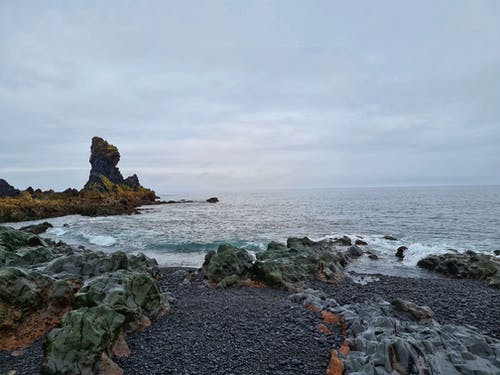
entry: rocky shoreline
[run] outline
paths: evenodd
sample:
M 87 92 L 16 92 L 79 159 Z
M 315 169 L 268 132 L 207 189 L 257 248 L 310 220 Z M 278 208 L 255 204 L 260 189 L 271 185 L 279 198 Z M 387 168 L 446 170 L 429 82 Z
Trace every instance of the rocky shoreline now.
M 244 250 L 225 245 L 208 254 L 202 269 L 157 268 L 155 261 L 143 256 L 129 256 L 120 252 L 108 255 L 45 240 L 31 233 L 41 228 L 27 227 L 22 231 L 0 227 L 0 324 L 1 328 L 0 374 L 96 374 L 100 373 L 203 374 L 325 374 L 470 374 L 479 366 L 483 374 L 497 374 L 500 369 L 500 329 L 498 325 L 500 306 L 500 291 L 479 280 L 442 278 L 420 279 L 373 275 L 365 278 L 372 281 L 360 285 L 343 267 L 364 253 L 343 238 L 315 242 L 305 238 L 290 238 L 286 244 L 273 243 L 254 259 Z

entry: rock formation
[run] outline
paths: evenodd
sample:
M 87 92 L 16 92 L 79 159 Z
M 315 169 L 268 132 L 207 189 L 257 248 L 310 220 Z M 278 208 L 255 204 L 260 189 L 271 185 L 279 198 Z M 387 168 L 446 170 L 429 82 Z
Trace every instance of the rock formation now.
M 0 179 L 0 197 L 14 196 L 19 195 L 20 191 L 19 190 L 15 188 L 6 181 L 4 179 Z
M 124 179 L 117 165 L 120 159 L 120 154 L 116 146 L 110 144 L 102 138 L 96 136 L 92 139 L 90 160 L 91 168 L 89 179 L 83 189 L 88 190 L 96 189 L 102 192 L 113 192 L 118 186 L 127 190 L 138 191 L 142 188 L 139 182 L 137 175 L 133 175 Z
M 133 175 L 124 179 L 117 166 L 120 159 L 120 154 L 117 148 L 99 137 L 94 137 L 92 141 L 90 158 L 91 168 L 89 179 L 84 188 L 80 191 L 70 188 L 62 192 L 29 188 L 22 192 L 15 189 L 3 180 L 0 180 L 0 222 L 35 220 L 52 217 L 74 214 L 89 216 L 124 214 L 130 214 L 136 212 L 136 207 L 146 204 L 155 204 L 157 199 L 155 192 L 140 185 L 137 175 Z
M 169 304 L 155 279 L 158 273 L 157 262 L 142 255 L 127 255 L 121 251 L 111 254 L 74 249 L 64 244 L 42 239 L 30 233 L 0 226 L 0 350 L 12 350 L 24 347 L 47 334 L 45 339 L 42 373 L 54 375 L 67 374 L 87 374 L 112 373 L 105 370 L 110 366 L 120 373 L 120 369 L 112 360 L 113 355 L 118 355 L 117 346 L 124 344 L 123 338 L 124 334 L 142 329 L 169 309 Z

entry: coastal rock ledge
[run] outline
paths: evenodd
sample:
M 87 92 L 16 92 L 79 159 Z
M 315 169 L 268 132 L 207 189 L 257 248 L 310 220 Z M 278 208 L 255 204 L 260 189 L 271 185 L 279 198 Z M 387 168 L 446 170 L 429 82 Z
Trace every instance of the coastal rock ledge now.
M 136 174 L 124 179 L 117 165 L 120 159 L 118 148 L 99 137 L 93 137 L 91 147 L 91 153 L 89 161 L 91 165 L 90 176 L 84 188 L 80 190 L 69 188 L 62 192 L 56 192 L 52 190 L 44 191 L 30 187 L 23 191 L 17 190 L 4 180 L 0 179 L 0 222 L 9 222 L 33 220 L 75 214 L 94 216 L 137 213 L 137 206 L 159 203 L 155 192 L 142 186 Z
M 121 370 L 111 358 L 125 354 L 129 351 L 123 335 L 146 328 L 151 322 L 169 310 L 169 303 L 161 292 L 157 281 L 158 271 L 157 262 L 142 255 L 127 255 L 121 251 L 111 254 L 74 249 L 65 244 L 43 239 L 33 234 L 0 226 L 0 351 L 11 351 L 25 348 L 37 339 L 44 338 L 41 373 L 53 375 L 82 374 L 122 374 Z

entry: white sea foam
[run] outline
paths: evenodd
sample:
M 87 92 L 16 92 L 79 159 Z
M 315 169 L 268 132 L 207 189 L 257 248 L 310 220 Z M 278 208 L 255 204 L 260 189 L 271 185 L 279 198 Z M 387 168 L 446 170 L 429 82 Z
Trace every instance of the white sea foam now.
M 85 235 L 89 242 L 96 245 L 106 247 L 114 245 L 117 241 L 114 237 L 106 235 L 99 235 L 93 236 L 89 235 Z

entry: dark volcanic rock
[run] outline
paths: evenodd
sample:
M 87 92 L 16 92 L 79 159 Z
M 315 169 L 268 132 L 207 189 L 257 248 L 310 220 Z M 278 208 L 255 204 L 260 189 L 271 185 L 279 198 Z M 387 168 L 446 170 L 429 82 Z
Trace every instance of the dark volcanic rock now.
M 345 246 L 351 246 L 352 244 L 352 240 L 347 236 L 343 236 L 343 237 L 335 239 L 333 242 L 336 244 L 339 244 Z
M 12 196 L 16 196 L 19 195 L 20 191 L 12 186 L 6 181 L 4 179 L 0 179 L 0 197 Z
M 396 314 L 391 305 L 384 301 L 343 306 L 331 309 L 335 313 L 343 316 L 346 325 L 350 351 L 347 356 L 339 355 L 345 362 L 345 374 L 426 374 L 445 375 L 476 374 L 495 375 L 500 372 L 500 341 L 480 334 L 468 327 L 451 325 L 441 325 L 434 321 L 427 324 L 417 323 L 411 320 L 406 320 Z
M 393 241 L 397 241 L 397 238 L 391 235 L 385 235 L 383 238 L 387 240 Z
M 408 248 L 404 246 L 400 246 L 397 250 L 395 256 L 401 259 L 405 258 L 404 257 L 404 253 Z
M 347 254 L 352 257 L 359 257 L 363 255 L 363 251 L 362 250 L 359 246 L 355 245 L 350 247 L 349 247 L 347 251 Z
M 219 201 L 220 200 L 216 197 L 212 197 L 206 200 L 209 203 L 218 203 Z
M 93 137 L 91 147 L 91 153 L 89 161 L 91 164 L 91 169 L 89 179 L 83 188 L 86 190 L 96 189 L 101 192 L 111 193 L 117 190 L 116 185 L 126 187 L 133 191 L 137 191 L 142 188 L 139 182 L 137 175 L 133 175 L 124 179 L 117 166 L 120 159 L 120 154 L 116 146 L 111 144 L 99 137 Z
M 30 233 L 37 234 L 37 235 L 46 232 L 48 229 L 53 227 L 53 225 L 48 222 L 43 222 L 43 223 L 25 226 L 20 228 L 20 230 Z
M 450 277 L 461 278 L 484 280 L 493 287 L 500 288 L 500 260 L 490 255 L 476 253 L 471 251 L 463 253 L 449 253 L 438 255 L 431 255 L 420 260 L 417 265 L 422 268 L 438 272 Z

